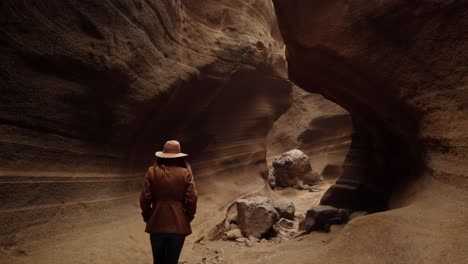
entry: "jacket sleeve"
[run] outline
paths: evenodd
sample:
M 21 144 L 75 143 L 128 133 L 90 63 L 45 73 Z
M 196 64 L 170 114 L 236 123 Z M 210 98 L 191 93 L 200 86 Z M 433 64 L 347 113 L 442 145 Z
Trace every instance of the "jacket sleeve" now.
M 140 203 L 141 213 L 145 222 L 148 222 L 151 217 L 153 209 L 152 208 L 152 197 L 151 188 L 153 171 L 151 166 L 147 172 L 145 177 L 143 189 L 140 196 Z
M 197 202 L 197 193 L 194 180 L 193 174 L 190 165 L 187 164 L 188 173 L 185 180 L 185 203 L 186 213 L 189 220 L 191 222 L 194 218 L 196 212 Z

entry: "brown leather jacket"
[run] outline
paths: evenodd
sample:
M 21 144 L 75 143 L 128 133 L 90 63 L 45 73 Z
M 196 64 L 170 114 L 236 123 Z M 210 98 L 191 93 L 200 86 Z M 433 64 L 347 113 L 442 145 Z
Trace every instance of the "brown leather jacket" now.
M 140 197 L 140 205 L 142 212 L 143 219 L 147 223 L 145 231 L 148 233 L 154 233 L 158 232 L 180 234 L 188 235 L 192 233 L 190 223 L 194 218 L 196 210 L 197 198 L 197 194 L 191 168 L 187 163 L 187 168 L 172 166 L 160 165 L 149 167 L 148 171 L 145 177 L 144 188 Z

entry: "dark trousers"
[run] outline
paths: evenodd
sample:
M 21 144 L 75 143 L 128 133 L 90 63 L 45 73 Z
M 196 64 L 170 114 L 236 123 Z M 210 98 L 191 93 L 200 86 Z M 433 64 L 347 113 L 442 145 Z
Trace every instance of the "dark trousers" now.
M 164 233 L 154 233 L 150 234 L 150 238 L 153 255 L 154 263 L 161 264 L 177 264 L 185 239 L 185 235 Z

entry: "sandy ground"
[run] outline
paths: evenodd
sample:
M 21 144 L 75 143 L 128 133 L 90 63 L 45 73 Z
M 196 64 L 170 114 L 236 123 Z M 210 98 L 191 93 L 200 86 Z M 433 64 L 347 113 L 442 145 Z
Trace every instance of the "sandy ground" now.
M 355 219 L 345 226 L 332 226 L 332 232 L 328 233 L 315 232 L 297 239 L 284 240 L 281 242 L 265 241 L 250 247 L 232 241 L 204 241 L 200 243 L 194 243 L 198 233 L 188 237 L 180 261 L 187 264 L 212 263 L 429 263 L 468 263 L 468 227 L 467 196 L 465 191 L 431 180 L 423 185 L 424 190 L 407 199 L 408 203 L 398 209 L 371 215 Z M 148 235 L 143 232 L 144 225 L 140 218 L 137 202 L 128 207 L 130 216 L 108 224 L 76 230 L 65 235 L 55 236 L 52 240 L 42 241 L 24 246 L 1 249 L 2 263 L 66 263 L 91 263 L 151 263 L 151 252 Z M 316 203 L 329 183 L 325 183 L 320 193 L 285 189 L 277 191 L 273 194 L 293 200 L 299 213 Z
M 69 263 L 151 263 L 151 251 L 148 234 L 144 233 L 144 224 L 141 219 L 138 204 L 138 195 L 135 195 L 135 202 L 122 209 L 128 211 L 128 217 L 103 225 L 84 228 L 78 228 L 66 234 L 53 236 L 52 239 L 43 240 L 39 238 L 36 242 L 4 248 L 0 251 L 2 263 L 63 263 L 64 259 Z M 222 219 L 224 212 L 208 212 L 204 209 L 212 209 L 209 201 L 201 197 L 199 204 L 200 213 L 193 226 L 194 233 L 187 238 L 180 261 L 187 264 L 204 263 L 214 263 L 213 260 L 218 259 L 220 263 L 237 263 L 240 257 L 246 264 L 251 259 L 256 261 L 255 255 L 259 254 L 267 256 L 289 243 L 296 243 L 296 241 L 283 241 L 279 243 L 271 241 L 257 244 L 253 247 L 249 248 L 236 242 L 226 241 L 210 241 L 204 240 L 200 243 L 194 242 L 204 235 L 201 229 L 206 232 L 206 223 L 216 223 L 211 218 L 215 215 Z M 318 203 L 320 197 L 332 182 L 325 182 L 320 185 L 321 192 L 300 191 L 290 188 L 275 191 L 267 194 L 276 198 L 284 197 L 290 199 L 295 203 L 297 212 L 304 213 L 311 206 Z M 320 234 L 316 241 L 328 240 L 335 234 Z M 264 193 L 264 191 L 257 191 L 254 193 Z

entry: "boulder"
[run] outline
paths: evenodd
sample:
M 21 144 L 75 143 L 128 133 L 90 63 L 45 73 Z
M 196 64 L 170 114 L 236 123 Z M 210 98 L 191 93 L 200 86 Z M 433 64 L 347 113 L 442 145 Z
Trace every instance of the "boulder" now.
M 307 211 L 304 226 L 305 231 L 310 232 L 316 230 L 322 230 L 328 232 L 330 231 L 330 225 L 335 224 L 342 224 L 346 223 L 348 219 L 348 215 L 345 210 L 336 208 L 331 206 L 323 205 L 319 205 L 313 207 Z
M 274 159 L 273 164 L 273 169 L 272 174 L 276 182 L 276 186 L 287 187 L 298 186 L 302 186 L 303 184 L 314 185 L 320 181 L 320 175 L 317 173 L 312 171 L 312 168 L 309 161 L 309 157 L 301 151 L 297 149 L 293 149 L 282 154 L 278 158 Z
M 238 223 L 243 235 L 247 237 L 253 236 L 258 238 L 262 237 L 263 234 L 267 233 L 278 220 L 279 219 L 279 215 L 273 206 L 271 202 L 267 197 L 260 196 L 257 196 L 244 199 L 240 199 L 236 201 L 237 211 L 237 217 Z
M 276 200 L 272 202 L 273 206 L 278 213 L 280 218 L 290 219 L 290 220 L 294 219 L 295 210 L 295 206 L 294 203 L 289 200 L 285 199 L 280 199 L 282 200 Z

